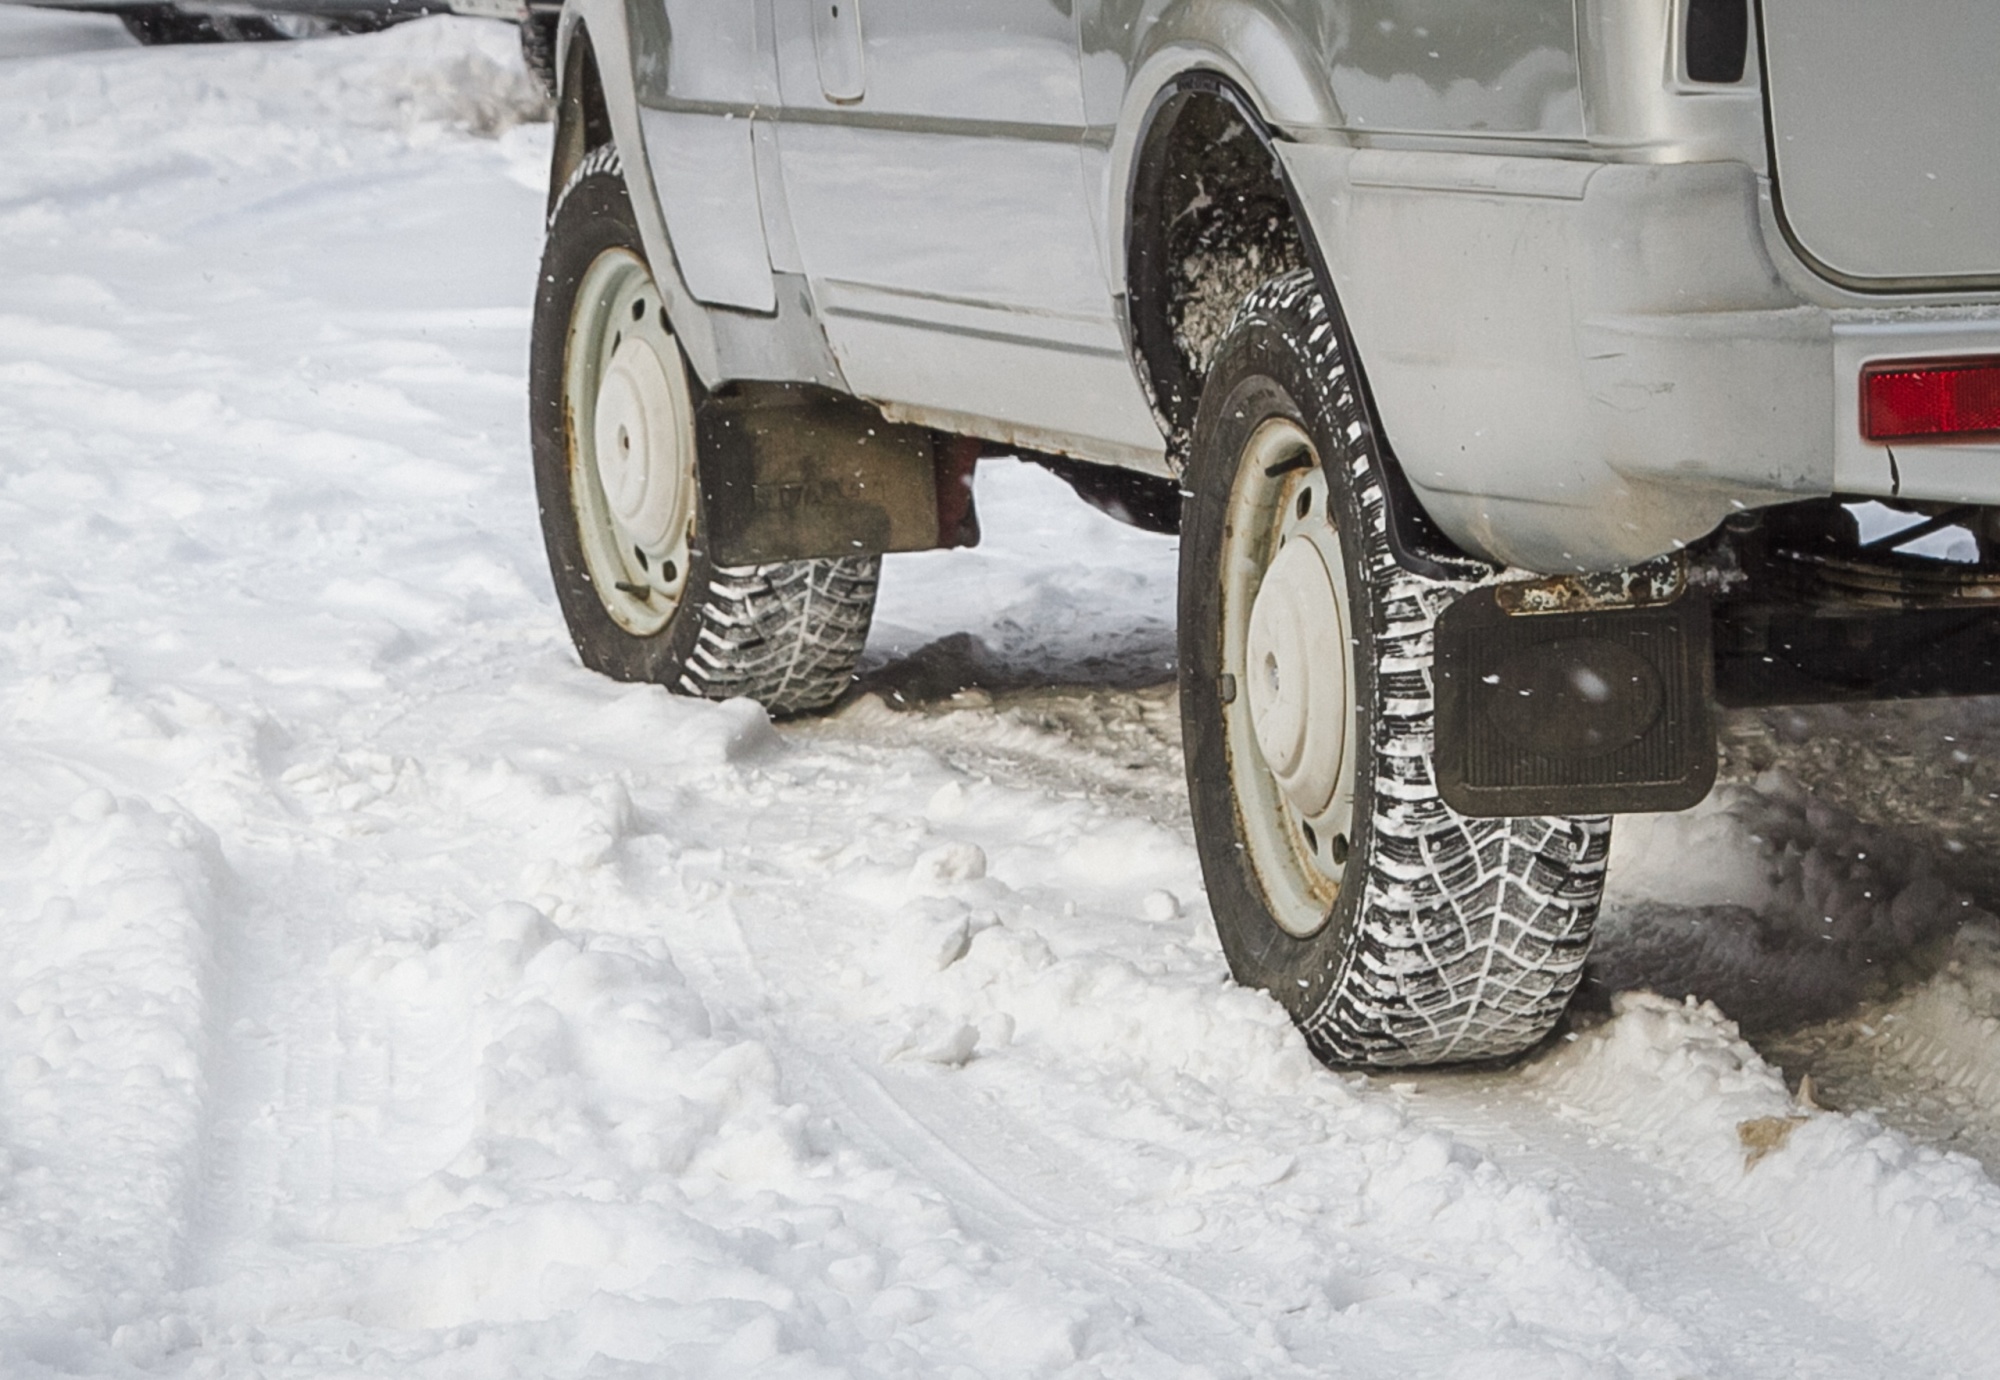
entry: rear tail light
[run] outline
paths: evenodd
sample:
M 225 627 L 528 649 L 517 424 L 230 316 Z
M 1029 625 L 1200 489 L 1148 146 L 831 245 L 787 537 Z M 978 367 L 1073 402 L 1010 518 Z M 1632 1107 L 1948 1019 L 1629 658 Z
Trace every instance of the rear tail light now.
M 1866 365 L 1862 372 L 1862 431 L 1870 441 L 1937 441 L 2000 438 L 2000 356 L 1973 359 L 1896 361 Z

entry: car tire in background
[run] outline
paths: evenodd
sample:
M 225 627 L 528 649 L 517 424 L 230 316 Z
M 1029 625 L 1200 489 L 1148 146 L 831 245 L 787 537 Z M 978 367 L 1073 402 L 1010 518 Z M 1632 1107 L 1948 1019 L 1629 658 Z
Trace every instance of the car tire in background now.
M 240 14 L 187 11 L 173 5 L 155 5 L 124 9 L 118 13 L 129 34 L 146 46 L 205 43 L 285 41 L 343 33 L 363 32 L 382 27 L 382 22 L 364 15 L 336 20 L 314 15 L 287 13 Z
M 1198 848 L 1220 940 L 1237 980 L 1267 991 L 1286 1007 L 1318 1055 L 1331 1062 L 1376 1066 L 1435 1064 L 1509 1056 L 1539 1042 L 1559 1020 L 1582 972 L 1606 868 L 1608 820 L 1461 818 L 1441 802 L 1432 776 L 1431 630 L 1436 616 L 1465 586 L 1415 575 L 1395 560 L 1365 398 L 1330 311 L 1309 270 L 1278 277 L 1246 299 L 1211 362 L 1191 440 L 1181 554 L 1180 671 L 1186 759 Z
M 749 697 L 779 716 L 826 708 L 847 689 L 866 638 L 875 600 L 880 557 L 866 556 L 739 566 L 714 565 L 704 549 L 696 413 L 701 391 L 686 365 L 649 269 L 615 149 L 606 145 L 588 153 L 562 190 L 550 217 L 531 335 L 531 434 L 542 525 L 556 593 L 583 664 L 620 680 L 657 682 L 680 693 L 711 698 Z
M 530 10 L 519 24 L 519 38 L 524 65 L 549 98 L 554 99 L 558 92 L 558 78 L 556 68 L 559 13 Z

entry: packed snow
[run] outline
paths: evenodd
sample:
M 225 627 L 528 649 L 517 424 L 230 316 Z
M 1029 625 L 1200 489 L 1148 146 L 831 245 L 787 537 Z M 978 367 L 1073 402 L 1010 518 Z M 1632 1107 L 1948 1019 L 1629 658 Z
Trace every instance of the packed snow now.
M 1112 525 L 1039 469 L 996 460 L 978 478 L 984 547 L 891 559 L 863 683 L 835 715 L 776 727 L 753 704 L 690 702 L 581 671 L 547 586 L 525 450 L 524 359 L 551 129 L 505 25 L 433 19 L 362 39 L 142 51 L 112 19 L 0 8 L 0 986 L 0 1373 L 10 1376 L 789 1377 L 1973 1377 L 2000 1373 L 2000 932 L 1991 914 L 2000 715 L 1986 703 L 1732 716 L 1724 786 L 1693 812 L 1619 821 L 1600 949 L 1571 1027 L 1515 1067 L 1369 1077 L 1316 1065 L 1273 1002 L 1231 984 L 1210 927 L 1183 802 L 1172 678 L 1174 541 Z

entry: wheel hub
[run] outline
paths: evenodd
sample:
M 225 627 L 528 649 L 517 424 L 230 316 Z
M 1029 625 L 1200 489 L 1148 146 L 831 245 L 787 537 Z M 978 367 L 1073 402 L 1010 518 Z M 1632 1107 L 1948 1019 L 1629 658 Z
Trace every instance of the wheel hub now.
M 1256 742 L 1283 796 L 1302 815 L 1313 818 L 1327 809 L 1338 786 L 1344 753 L 1350 692 L 1346 668 L 1344 611 L 1324 559 L 1312 541 L 1297 539 L 1286 542 L 1270 566 L 1252 605 L 1247 632 L 1245 666 L 1250 714 Z
M 594 434 L 596 462 L 610 515 L 638 547 L 655 554 L 666 548 L 685 521 L 687 468 L 680 450 L 682 425 L 669 375 L 652 342 L 636 335 L 626 338 L 613 354 L 598 390 Z
M 591 583 L 607 614 L 627 632 L 642 637 L 654 635 L 671 620 L 688 584 L 697 501 L 694 406 L 678 344 L 669 328 L 658 289 L 643 261 L 629 251 L 614 248 L 598 256 L 579 285 L 565 366 L 564 401 L 572 438 L 571 487 L 580 544 Z
M 1327 925 L 1346 878 L 1355 825 L 1357 759 L 1364 749 L 1356 725 L 1358 680 L 1346 569 L 1338 522 L 1330 510 L 1337 493 L 1303 427 L 1293 418 L 1277 414 L 1256 426 L 1244 444 L 1230 496 L 1222 556 L 1223 702 L 1238 820 L 1249 862 L 1277 926 L 1294 937 L 1308 938 Z

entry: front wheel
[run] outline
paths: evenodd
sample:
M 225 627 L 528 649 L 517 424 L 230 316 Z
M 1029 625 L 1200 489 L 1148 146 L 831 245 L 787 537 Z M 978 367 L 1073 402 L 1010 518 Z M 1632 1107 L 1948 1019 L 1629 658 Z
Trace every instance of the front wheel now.
M 1329 309 L 1308 271 L 1279 277 L 1248 297 L 1212 360 L 1192 435 L 1181 555 L 1180 656 L 1184 737 L 1197 843 L 1220 939 L 1237 980 L 1268 991 L 1287 1008 L 1318 1055 L 1332 1062 L 1383 1066 L 1432 1064 L 1508 1056 L 1540 1041 L 1559 1019 L 1580 976 L 1602 887 L 1610 831 L 1606 819 L 1465 819 L 1445 807 L 1434 784 L 1431 652 L 1433 620 L 1464 587 L 1411 574 L 1392 555 L 1372 429 Z
M 532 444 L 543 531 L 557 596 L 583 664 L 620 680 L 658 682 L 680 693 L 711 698 L 751 697 L 781 716 L 826 708 L 846 690 L 868 634 L 880 558 L 864 556 L 740 566 L 719 566 L 708 557 L 696 416 L 698 395 L 649 267 L 614 148 L 603 146 L 588 153 L 560 194 L 550 219 L 533 327 L 530 370 Z

